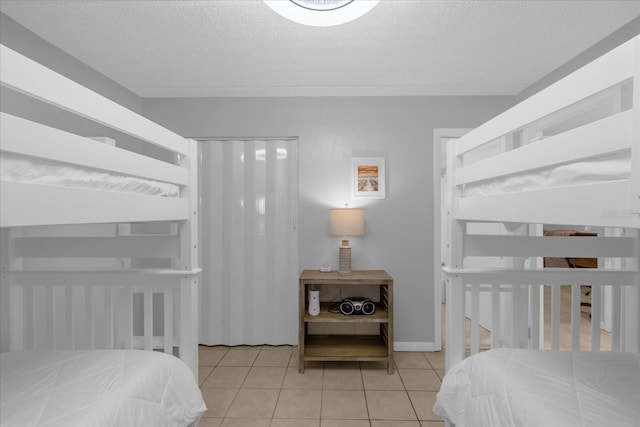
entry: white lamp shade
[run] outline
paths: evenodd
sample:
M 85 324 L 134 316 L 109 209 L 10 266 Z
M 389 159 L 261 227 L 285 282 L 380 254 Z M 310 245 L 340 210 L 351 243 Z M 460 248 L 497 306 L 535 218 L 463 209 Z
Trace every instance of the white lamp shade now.
M 330 210 L 330 234 L 338 236 L 357 236 L 364 235 L 364 210 L 362 209 L 340 208 Z

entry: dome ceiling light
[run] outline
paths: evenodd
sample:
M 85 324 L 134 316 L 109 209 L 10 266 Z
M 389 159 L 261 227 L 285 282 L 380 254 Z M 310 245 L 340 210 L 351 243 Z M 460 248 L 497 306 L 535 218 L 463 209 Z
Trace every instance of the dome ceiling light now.
M 294 22 L 306 25 L 319 27 L 340 25 L 354 20 L 362 16 L 372 9 L 380 0 L 271 0 L 264 0 L 264 3 L 277 13 L 282 16 Z

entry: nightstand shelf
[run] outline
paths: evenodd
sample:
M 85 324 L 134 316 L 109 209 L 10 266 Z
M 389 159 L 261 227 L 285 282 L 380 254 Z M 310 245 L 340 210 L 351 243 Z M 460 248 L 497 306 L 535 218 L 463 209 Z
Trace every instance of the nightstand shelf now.
M 318 360 L 327 361 L 332 360 L 343 361 L 346 356 L 349 360 L 364 361 L 374 361 L 387 360 L 387 345 L 381 337 L 373 335 L 309 335 L 306 340 L 305 347 L 305 360 Z
M 381 303 L 376 303 L 376 311 L 372 314 L 367 316 L 359 315 L 352 315 L 350 316 L 339 313 L 329 311 L 329 307 L 332 303 L 322 302 L 320 309 L 320 314 L 317 316 L 311 316 L 305 310 L 304 319 L 305 322 L 332 323 L 336 322 L 341 323 L 388 323 L 389 319 L 387 309 Z
M 304 270 L 300 277 L 299 298 L 299 371 L 304 373 L 305 361 L 377 361 L 386 363 L 388 372 L 393 374 L 393 280 L 384 270 L 353 271 L 351 275 L 342 276 L 334 272 L 327 273 L 311 270 Z M 370 315 L 348 315 L 329 311 L 329 307 L 337 302 L 322 302 L 319 316 L 308 315 L 308 292 L 310 287 L 323 285 L 354 286 L 379 286 L 379 299 L 376 303 L 376 311 Z M 308 333 L 308 326 L 313 323 L 350 324 L 370 323 L 378 325 L 379 333 L 370 335 L 353 334 L 315 335 Z

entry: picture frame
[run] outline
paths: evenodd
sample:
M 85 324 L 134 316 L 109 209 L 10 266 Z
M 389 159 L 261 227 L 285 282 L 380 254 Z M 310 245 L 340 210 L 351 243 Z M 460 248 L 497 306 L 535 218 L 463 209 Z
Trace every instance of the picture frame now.
M 353 198 L 386 199 L 385 161 L 385 157 L 357 157 L 352 159 L 352 194 Z

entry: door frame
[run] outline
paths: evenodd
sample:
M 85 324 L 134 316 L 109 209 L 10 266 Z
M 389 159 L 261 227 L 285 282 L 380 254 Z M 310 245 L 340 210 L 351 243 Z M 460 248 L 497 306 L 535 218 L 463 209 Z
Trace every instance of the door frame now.
M 471 128 L 434 128 L 433 141 L 433 183 L 434 198 L 433 202 L 434 210 L 433 237 L 434 245 L 433 274 L 434 294 L 433 299 L 434 307 L 434 343 L 437 351 L 442 351 L 442 320 L 441 310 L 443 293 L 441 284 L 442 280 L 443 255 L 442 252 L 442 220 L 441 161 L 441 157 L 443 154 L 443 139 L 459 138 L 471 130 Z

